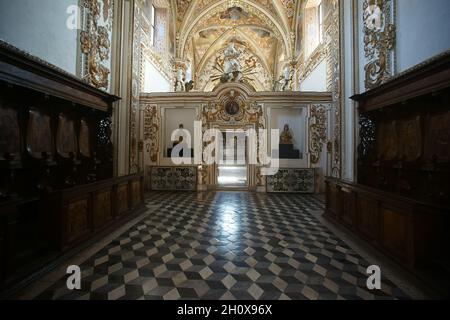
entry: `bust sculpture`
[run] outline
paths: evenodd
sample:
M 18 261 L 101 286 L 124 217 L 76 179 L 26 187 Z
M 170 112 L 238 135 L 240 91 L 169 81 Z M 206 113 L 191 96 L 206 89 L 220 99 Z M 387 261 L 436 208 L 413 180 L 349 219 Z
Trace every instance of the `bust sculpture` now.
M 290 129 L 288 124 L 287 123 L 284 127 L 284 129 L 280 137 L 280 143 L 283 144 L 288 144 L 292 145 L 293 143 L 293 137 L 291 133 L 290 134 Z

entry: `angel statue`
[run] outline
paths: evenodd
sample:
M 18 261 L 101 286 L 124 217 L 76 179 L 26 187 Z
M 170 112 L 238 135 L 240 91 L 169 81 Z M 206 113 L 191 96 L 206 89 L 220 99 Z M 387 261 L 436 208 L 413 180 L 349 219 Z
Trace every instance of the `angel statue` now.
M 289 66 L 287 66 L 284 68 L 283 75 L 284 80 L 283 78 L 284 83 L 282 87 L 282 91 L 291 91 L 292 89 L 292 83 L 294 74 L 294 70 Z
M 225 50 L 224 53 L 224 73 L 221 78 L 221 82 L 241 81 L 242 76 L 242 68 L 240 64 L 238 59 L 241 53 L 235 48 L 234 42 L 231 42 Z
M 176 81 L 175 82 L 175 91 L 177 92 L 184 91 L 183 71 L 183 70 L 180 66 L 177 71 Z
M 188 61 L 186 64 L 186 72 L 184 84 L 186 93 L 187 92 L 189 92 L 193 89 L 194 83 L 192 79 L 192 69 L 190 60 L 188 60 Z

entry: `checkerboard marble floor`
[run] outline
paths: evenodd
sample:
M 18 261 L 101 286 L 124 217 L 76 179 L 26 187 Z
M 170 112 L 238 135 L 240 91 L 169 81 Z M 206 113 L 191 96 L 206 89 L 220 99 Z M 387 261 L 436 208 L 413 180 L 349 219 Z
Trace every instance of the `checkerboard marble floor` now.
M 366 261 L 315 218 L 311 212 L 323 210 L 324 205 L 320 197 L 309 195 L 282 195 L 228 192 L 190 193 L 176 193 L 163 192 L 151 194 L 147 201 L 148 205 L 158 209 L 149 210 L 143 219 L 84 262 L 81 266 L 82 274 L 81 290 L 69 291 L 66 287 L 66 278 L 62 278 L 39 295 L 38 299 L 250 299 L 328 299 L 408 299 L 407 295 L 386 278 L 382 279 L 382 289 L 378 291 L 369 291 L 366 286 L 367 277 L 366 270 L 370 263 Z

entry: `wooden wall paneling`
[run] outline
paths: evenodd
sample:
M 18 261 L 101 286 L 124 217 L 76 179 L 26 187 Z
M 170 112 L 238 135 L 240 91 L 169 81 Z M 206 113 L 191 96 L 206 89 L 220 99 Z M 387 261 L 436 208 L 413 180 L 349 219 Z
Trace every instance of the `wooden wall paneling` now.
M 110 222 L 114 219 L 113 204 L 113 190 L 112 186 L 111 186 L 104 189 L 94 192 L 93 197 L 93 225 L 94 229 L 100 229 L 106 226 Z
M 341 201 L 339 189 L 341 188 L 337 185 L 332 183 L 326 182 L 326 191 L 327 189 L 326 195 L 327 199 L 326 203 L 327 207 L 327 212 L 328 212 L 333 216 L 336 218 L 340 216 L 342 208 L 341 205 Z
M 30 272 L 34 263 L 39 264 L 45 256 L 60 253 L 93 235 L 95 231 L 94 226 L 99 229 L 107 225 L 111 215 L 106 204 L 108 196 L 101 192 L 106 189 L 114 193 L 116 182 L 113 176 L 112 147 L 110 136 L 112 104 L 120 98 L 91 86 L 73 76 L 5 43 L 0 40 L 0 213 L 4 232 L 0 232 L 2 241 L 0 252 L 0 277 L 3 269 L 6 279 L 19 278 L 19 271 L 15 266 L 20 264 Z M 127 177 L 119 181 L 126 184 L 137 177 Z M 0 279 L 0 290 L 9 280 L 2 283 Z M 138 204 L 136 199 L 136 208 L 140 208 L 144 203 Z M 129 202 L 128 188 L 125 203 Z M 111 204 L 111 209 L 115 211 L 115 206 Z M 109 199 L 115 199 L 113 193 Z M 39 251 L 38 258 L 34 255 Z
M 129 194 L 129 184 L 128 182 L 124 182 L 117 185 L 116 198 L 117 215 L 120 216 L 126 214 L 130 207 Z
M 339 217 L 343 222 L 345 224 L 350 228 L 354 228 L 356 223 L 356 193 L 354 193 L 352 189 L 343 187 L 344 188 L 340 188 L 339 196 L 342 202 L 342 208 L 341 213 Z
M 412 250 L 413 246 L 412 239 L 413 226 L 412 222 L 411 211 L 401 207 L 384 203 L 380 205 L 380 217 L 381 221 L 380 236 L 380 243 L 389 253 L 412 266 L 414 265 L 413 253 Z
M 142 181 L 138 180 L 136 181 L 132 181 L 130 186 L 131 196 L 131 207 L 134 208 L 138 206 L 142 201 L 141 182 Z
M 24 269 L 26 269 L 28 264 L 33 264 L 35 260 L 39 257 L 46 248 L 46 244 L 42 241 L 40 231 L 37 227 L 39 224 L 39 215 L 37 211 L 29 210 L 37 207 L 37 199 L 30 199 L 28 200 L 19 200 L 10 202 L 9 205 L 1 207 L 2 223 L 3 243 L 1 251 L 4 259 L 0 261 L 4 274 L 4 281 L 7 283 L 11 282 L 17 275 L 22 273 Z
M 0 215 L 0 288 L 4 286 L 5 282 L 5 264 L 6 258 L 5 254 L 6 244 L 5 238 L 6 234 L 6 215 Z
M 375 197 L 371 197 L 369 194 L 359 193 L 356 199 L 356 228 L 359 233 L 365 238 L 375 243 L 379 241 L 380 222 L 379 215 L 379 205 L 377 200 Z
M 85 239 L 91 231 L 92 202 L 90 194 L 85 194 L 77 199 L 72 199 L 66 203 L 64 207 L 63 212 L 65 223 L 64 225 L 65 231 L 63 247 L 64 248 L 77 243 Z

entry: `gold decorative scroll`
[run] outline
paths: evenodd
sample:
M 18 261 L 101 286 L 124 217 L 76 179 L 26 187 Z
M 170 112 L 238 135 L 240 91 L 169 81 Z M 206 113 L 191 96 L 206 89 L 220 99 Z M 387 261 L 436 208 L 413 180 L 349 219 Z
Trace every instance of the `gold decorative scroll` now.
M 110 35 L 112 31 L 113 0 L 84 0 L 83 6 L 84 10 L 85 25 L 80 33 L 80 39 L 82 58 L 82 77 L 90 84 L 98 88 L 107 89 L 109 85 L 109 78 L 110 70 L 107 64 L 110 59 L 111 46 L 110 39 Z
M 365 0 L 363 8 L 364 12 L 363 16 L 364 30 L 364 46 L 366 62 L 364 69 L 365 71 L 365 85 L 366 89 L 371 89 L 383 83 L 395 74 L 395 47 L 396 37 L 395 14 L 395 0 Z

